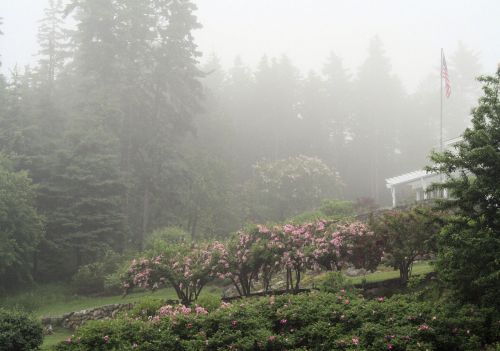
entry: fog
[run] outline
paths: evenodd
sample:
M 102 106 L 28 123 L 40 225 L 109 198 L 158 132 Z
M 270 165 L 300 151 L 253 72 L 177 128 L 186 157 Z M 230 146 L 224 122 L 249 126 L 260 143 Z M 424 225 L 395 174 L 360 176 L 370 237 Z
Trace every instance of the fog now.
M 36 211 L 45 218 L 46 237 L 38 249 L 37 277 L 48 280 L 56 274 L 67 277 L 109 248 L 119 252 L 131 248 L 142 250 L 150 233 L 165 226 L 182 227 L 193 239 L 224 237 L 247 223 L 279 222 L 318 208 L 325 200 L 348 200 L 368 208 L 391 205 L 384 179 L 426 167 L 431 150 L 439 148 L 441 105 L 441 51 L 443 47 L 451 84 L 451 97 L 443 97 L 443 138 L 457 138 L 469 124 L 470 112 L 482 90 L 475 77 L 495 71 L 500 55 L 498 19 L 499 1 L 286 1 L 202 0 L 198 1 L 102 0 L 56 1 L 0 0 L 1 31 L 0 42 L 0 150 L 13 170 L 27 172 L 36 190 Z M 59 265 L 64 256 L 73 263 Z
M 408 3 L 399 1 L 344 1 L 318 0 L 313 2 L 304 0 L 247 1 L 243 0 L 198 0 L 196 14 L 204 28 L 194 31 L 196 42 L 204 56 L 202 62 L 213 52 L 217 55 L 225 67 L 229 67 L 236 56 L 241 56 L 248 65 L 256 66 L 263 53 L 271 56 L 288 55 L 303 73 L 320 69 L 331 51 L 338 53 L 343 59 L 345 67 L 354 75 L 366 55 L 369 40 L 376 34 L 381 38 L 393 69 L 409 92 L 413 92 L 428 73 L 439 68 L 439 52 L 441 47 L 450 53 L 457 49 L 459 41 L 478 54 L 483 69 L 495 67 L 500 55 L 497 20 L 500 4 L 495 0 L 421 1 Z M 16 64 L 23 65 L 34 62 L 33 54 L 37 52 L 36 31 L 48 0 L 0 0 L 0 14 L 4 19 L 3 30 L 6 34 L 0 41 L 3 65 L 1 69 L 5 72 Z

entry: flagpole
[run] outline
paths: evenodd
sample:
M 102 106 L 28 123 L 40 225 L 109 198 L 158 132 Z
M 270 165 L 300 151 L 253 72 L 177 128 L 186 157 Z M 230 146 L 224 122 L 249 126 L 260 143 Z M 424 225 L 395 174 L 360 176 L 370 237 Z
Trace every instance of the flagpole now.
M 441 48 L 441 60 L 440 81 L 440 152 L 444 151 L 443 150 L 443 48 Z

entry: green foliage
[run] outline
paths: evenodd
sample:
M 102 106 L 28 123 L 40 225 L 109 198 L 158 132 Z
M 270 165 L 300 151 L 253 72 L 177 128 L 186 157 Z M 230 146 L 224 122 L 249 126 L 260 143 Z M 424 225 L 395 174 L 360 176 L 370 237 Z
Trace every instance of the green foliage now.
M 201 306 L 208 310 L 210 312 L 215 310 L 219 307 L 221 302 L 220 295 L 218 294 L 206 294 L 197 299 L 197 305 Z
M 345 275 L 340 272 L 328 272 L 323 275 L 319 281 L 318 280 L 320 290 L 327 292 L 336 293 L 343 289 L 346 290 L 352 290 L 352 284 L 349 279 L 345 277 Z
M 108 250 L 102 260 L 82 266 L 78 270 L 73 276 L 71 280 L 71 285 L 76 293 L 86 295 L 86 294 L 109 293 L 113 293 L 117 294 L 121 292 L 121 282 L 118 275 L 122 274 L 128 265 L 130 257 L 126 255 L 120 255 Z
M 326 215 L 328 219 L 342 219 L 354 216 L 356 213 L 354 203 L 350 201 L 345 201 L 335 199 L 331 200 L 325 200 L 320 207 L 319 210 Z
M 141 319 L 147 321 L 150 317 L 155 315 L 161 307 L 165 304 L 164 300 L 156 298 L 144 298 L 134 305 L 132 309 L 126 312 L 127 317 L 137 319 Z
M 34 319 L 24 312 L 0 309 L 0 350 L 5 351 L 26 351 L 37 350 L 42 343 L 43 339 L 43 330 L 40 322 Z
M 400 351 L 425 349 L 442 350 L 479 350 L 498 339 L 498 317 L 492 309 L 479 309 L 469 305 L 461 307 L 447 302 L 441 303 L 420 302 L 409 296 L 396 296 L 392 298 L 367 300 L 342 291 L 337 293 L 316 293 L 247 299 L 220 307 L 206 314 L 198 314 L 194 311 L 156 318 L 157 310 L 148 318 L 144 315 L 138 320 L 127 317 L 112 321 L 91 322 L 81 328 L 71 340 L 58 345 L 57 351 L 76 350 L 81 351 L 94 350 L 177 350 L 220 350 L 224 349 L 253 350 L 380 350 L 390 349 Z
M 273 220 L 283 220 L 289 216 L 312 209 L 324 200 L 337 194 L 341 186 L 340 179 L 336 173 L 319 158 L 300 155 L 275 161 L 259 161 L 254 166 L 254 177 L 247 185 L 247 193 L 253 204 L 252 208 L 258 210 L 255 214 L 260 221 Z
M 41 188 L 42 196 L 46 204 L 43 211 L 47 218 L 47 236 L 41 247 L 40 259 L 44 261 L 39 268 L 41 275 L 49 275 L 55 271 L 59 272 L 62 277 L 71 276 L 81 266 L 102 258 L 108 250 L 122 251 L 124 238 L 124 223 L 121 198 L 124 187 L 118 167 L 117 158 L 113 151 L 116 144 L 105 131 L 97 129 L 91 132 L 79 130 L 66 135 L 67 148 L 58 154 L 52 179 Z M 87 275 L 91 274 L 98 269 L 89 267 Z
M 500 98 L 499 94 L 500 78 L 500 70 L 495 75 L 478 78 L 483 84 L 483 95 L 479 100 L 479 104 L 472 112 L 472 127 L 465 130 L 462 141 L 455 146 L 455 150 L 446 151 L 442 153 L 434 153 L 431 157 L 435 165 L 428 169 L 445 174 L 445 183 L 434 185 L 435 189 L 447 189 L 452 198 L 439 202 L 440 208 L 452 208 L 455 214 L 450 223 L 441 234 L 439 238 L 438 262 L 437 266 L 441 277 L 456 290 L 458 297 L 466 301 L 500 307 L 498 296 L 498 288 L 500 284 L 500 261 L 497 256 L 500 251 L 500 175 Z
M 0 153 L 0 291 L 16 288 L 21 284 L 31 282 L 32 278 L 33 256 L 43 233 L 42 221 L 34 206 L 35 194 L 35 189 L 26 172 L 13 172 L 7 160 Z
M 400 271 L 400 279 L 402 284 L 406 284 L 411 275 L 411 271 L 413 264 L 417 257 L 429 254 L 435 250 L 435 238 L 442 226 L 442 222 L 439 218 L 439 214 L 426 207 L 418 207 L 406 210 L 394 210 L 384 213 L 378 218 L 371 218 L 371 228 L 384 240 L 384 251 L 385 255 L 383 259 L 388 265 L 392 266 Z
M 186 231 L 179 227 L 164 227 L 154 231 L 146 238 L 145 249 L 150 250 L 155 253 L 159 254 L 165 250 L 170 246 L 188 243 L 190 242 L 190 235 Z
M 320 220 L 345 220 L 351 217 L 354 217 L 356 213 L 355 207 L 355 203 L 348 201 L 341 200 L 335 199 L 330 199 L 328 200 L 324 200 L 320 207 L 315 210 L 302 213 L 293 217 L 290 221 L 295 224 L 300 224 L 308 222 L 314 222 Z

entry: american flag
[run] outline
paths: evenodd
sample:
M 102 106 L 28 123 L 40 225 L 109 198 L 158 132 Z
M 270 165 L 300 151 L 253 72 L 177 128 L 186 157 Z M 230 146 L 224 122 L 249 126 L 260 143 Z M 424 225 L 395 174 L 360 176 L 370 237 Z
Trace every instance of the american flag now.
M 441 73 L 441 77 L 444 79 L 445 83 L 445 94 L 447 98 L 449 98 L 451 94 L 451 85 L 449 77 L 448 72 L 447 66 L 444 54 L 444 51 L 442 54 Z

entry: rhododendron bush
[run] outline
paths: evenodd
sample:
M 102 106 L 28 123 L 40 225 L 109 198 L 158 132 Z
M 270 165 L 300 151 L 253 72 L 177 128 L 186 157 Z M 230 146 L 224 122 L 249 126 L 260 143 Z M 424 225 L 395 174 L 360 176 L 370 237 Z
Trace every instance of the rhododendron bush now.
M 153 289 L 161 286 L 167 283 L 174 288 L 179 299 L 183 304 L 187 305 L 197 299 L 202 289 L 207 283 L 215 278 L 217 273 L 216 266 L 220 251 L 217 249 L 222 245 L 216 242 L 208 245 L 193 245 L 183 244 L 175 245 L 161 254 L 150 258 L 143 258 L 139 260 L 133 260 L 124 279 L 123 285 L 126 293 L 133 287 L 140 287 Z
M 232 304 L 222 303 L 210 311 L 199 305 L 189 306 L 159 305 L 150 315 L 141 314 L 141 306 L 116 320 L 100 321 L 91 321 L 76 331 L 75 335 L 57 346 L 57 351 L 132 350 L 152 351 L 235 350 L 243 351 L 326 350 L 398 350 L 494 350 L 494 344 L 490 349 L 485 346 L 498 340 L 498 318 L 493 309 L 482 309 L 472 306 L 458 306 L 449 302 L 423 302 L 411 296 L 400 296 L 367 300 L 348 292 L 341 291 L 336 293 L 314 293 L 245 299 Z
M 348 263 L 358 267 L 373 270 L 379 264 L 382 253 L 381 243 L 365 224 L 358 222 L 347 224 L 340 224 L 332 222 L 319 221 L 300 225 L 289 224 L 270 227 L 259 225 L 248 227 L 240 231 L 226 243 L 216 242 L 202 246 L 177 245 L 156 257 L 144 258 L 133 261 L 124 282 L 124 287 L 127 291 L 133 287 L 154 288 L 167 283 L 172 286 L 183 303 L 189 303 L 196 300 L 202 288 L 211 280 L 216 278 L 229 280 L 234 286 L 239 296 L 248 296 L 258 283 L 266 292 L 270 289 L 272 277 L 282 272 L 285 276 L 286 289 L 298 291 L 304 273 L 308 270 L 339 270 Z

